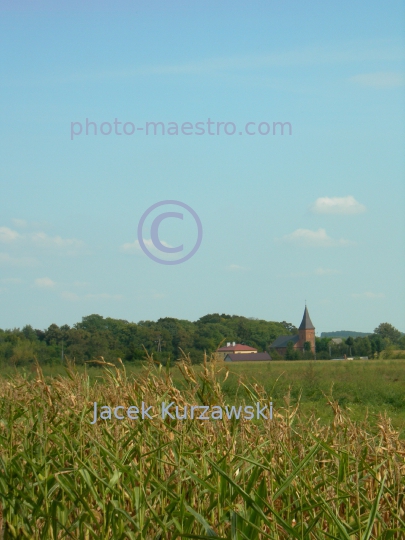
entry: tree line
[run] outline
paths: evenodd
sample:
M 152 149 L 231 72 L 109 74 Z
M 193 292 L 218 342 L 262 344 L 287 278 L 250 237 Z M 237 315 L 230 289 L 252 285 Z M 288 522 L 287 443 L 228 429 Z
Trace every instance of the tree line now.
M 374 329 L 374 333 L 364 337 L 350 337 L 341 340 L 341 343 L 335 343 L 332 338 L 328 337 L 322 338 L 317 338 L 317 342 L 316 346 L 317 352 L 317 359 L 342 357 L 345 355 L 348 357 L 378 357 L 383 350 L 405 350 L 405 335 L 389 323 L 382 323 Z
M 51 324 L 46 330 L 34 329 L 30 324 L 21 329 L 0 330 L 0 363 L 17 366 L 29 364 L 37 359 L 39 363 L 50 364 L 61 362 L 64 357 L 81 364 L 102 356 L 107 362 L 119 358 L 127 362 L 142 361 L 145 357 L 145 350 L 159 361 L 176 360 L 182 355 L 182 351 L 190 355 L 193 362 L 201 362 L 205 351 L 209 354 L 228 341 L 247 344 L 261 351 L 267 350 L 269 344 L 280 335 L 294 333 L 298 330 L 291 324 L 286 322 L 273 322 L 237 316 L 214 314 L 206 315 L 194 322 L 167 317 L 154 321 L 142 321 L 135 323 L 94 314 L 82 318 L 82 321 L 71 326 Z
M 329 359 L 349 357 L 358 357 L 379 358 L 381 351 L 392 351 L 405 350 L 405 334 L 402 333 L 389 323 L 381 323 L 374 331 L 374 333 L 362 336 L 342 338 L 322 337 L 320 338 L 316 337 L 316 356 L 310 349 L 310 342 L 304 343 L 304 351 L 300 351 L 293 348 L 293 342 L 288 342 L 285 358 L 287 360 L 312 359 Z M 277 359 L 281 358 L 276 353 L 272 353 L 272 358 Z
M 254 347 L 261 351 L 267 350 L 275 358 L 274 354 L 268 347 L 279 335 L 292 335 L 298 332 L 296 326 L 286 322 L 274 322 L 239 316 L 214 313 L 206 315 L 194 322 L 168 317 L 153 321 L 142 321 L 135 323 L 120 319 L 106 318 L 96 314 L 83 317 L 82 321 L 71 326 L 51 324 L 46 330 L 35 329 L 30 325 L 14 329 L 0 330 L 0 365 L 23 366 L 37 361 L 42 364 L 56 364 L 68 359 L 78 364 L 92 361 L 101 356 L 107 361 L 113 361 L 120 357 L 124 362 L 139 362 L 145 358 L 145 350 L 157 360 L 164 362 L 169 358 L 174 361 L 180 358 L 183 352 L 189 355 L 194 363 L 202 362 L 204 351 L 209 355 L 226 342 L 236 342 Z M 350 350 L 352 355 L 363 356 L 377 355 L 383 350 L 392 346 L 405 350 L 405 340 L 403 335 L 391 325 L 383 323 L 368 338 L 357 338 L 349 342 L 350 338 L 338 346 L 334 344 L 331 350 L 331 338 L 316 338 L 317 358 L 328 358 L 334 354 L 346 354 Z M 303 353 L 307 356 L 312 353 Z

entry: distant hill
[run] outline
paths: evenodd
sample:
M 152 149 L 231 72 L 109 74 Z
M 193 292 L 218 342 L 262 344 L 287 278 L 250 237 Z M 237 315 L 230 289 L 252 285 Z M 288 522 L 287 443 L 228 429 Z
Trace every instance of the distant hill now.
M 352 338 L 360 337 L 364 337 L 368 336 L 372 334 L 372 332 L 368 333 L 352 331 L 340 330 L 342 331 L 328 332 L 322 332 L 321 334 L 321 338 L 329 337 L 334 338 L 343 338 L 354 337 Z

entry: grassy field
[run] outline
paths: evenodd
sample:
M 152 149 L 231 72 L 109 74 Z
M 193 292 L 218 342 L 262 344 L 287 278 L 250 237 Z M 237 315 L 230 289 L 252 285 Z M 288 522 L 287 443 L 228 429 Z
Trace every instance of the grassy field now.
M 373 360 L 357 361 L 273 362 L 263 363 L 253 366 L 242 363 L 231 365 L 231 374 L 223 387 L 224 392 L 232 397 L 236 392 L 238 379 L 263 384 L 266 391 L 277 404 L 290 390 L 292 402 L 296 404 L 300 398 L 302 412 L 313 413 L 322 420 L 329 421 L 332 416 L 331 408 L 325 406 L 325 395 L 329 396 L 331 400 L 336 401 L 342 409 L 346 411 L 352 420 L 361 420 L 368 417 L 371 422 L 377 419 L 379 413 L 386 411 L 392 420 L 394 426 L 405 436 L 405 360 Z
M 219 538 L 232 540 L 291 539 L 405 539 L 404 486 L 405 444 L 383 410 L 389 405 L 401 421 L 405 370 L 401 361 L 367 362 L 274 362 L 270 364 L 245 364 L 192 366 L 186 360 L 173 369 L 158 368 L 150 360 L 146 368 L 132 368 L 127 374 L 123 366 L 84 370 L 71 369 L 60 378 L 55 367 L 43 373 L 8 373 L 0 381 L 0 527 L 5 539 L 134 539 Z M 181 407 L 199 404 L 223 406 L 234 403 L 275 403 L 273 420 L 193 420 L 163 419 L 158 415 L 142 420 L 100 420 L 91 426 L 93 402 L 113 407 L 139 405 L 142 401 L 158 408 L 162 401 L 173 401 Z M 361 418 L 367 406 L 376 408 L 376 421 L 354 419 L 358 411 Z M 347 409 L 348 405 L 360 407 L 357 412 Z

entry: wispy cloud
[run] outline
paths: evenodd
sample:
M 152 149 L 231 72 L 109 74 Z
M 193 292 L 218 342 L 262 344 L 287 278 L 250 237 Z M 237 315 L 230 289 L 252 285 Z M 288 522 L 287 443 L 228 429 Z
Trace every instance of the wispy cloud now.
M 20 238 L 20 234 L 18 232 L 11 229 L 7 227 L 0 227 L 0 242 L 5 243 L 11 243 L 19 239 Z
M 33 244 L 35 246 L 39 248 L 51 249 L 55 249 L 68 254 L 75 254 L 84 247 L 84 243 L 82 241 L 75 239 L 65 239 L 59 236 L 50 236 L 43 232 L 37 232 L 31 234 L 28 238 Z
M 353 293 L 352 296 L 354 298 L 373 299 L 380 299 L 385 298 L 385 294 L 381 293 L 376 293 L 369 291 L 365 291 L 367 292 L 359 293 Z
M 39 288 L 54 288 L 56 284 L 54 281 L 47 277 L 43 277 L 45 278 L 37 278 L 35 281 L 35 286 Z
M 133 241 L 135 242 L 129 243 L 125 243 L 119 247 L 120 251 L 126 253 L 136 253 L 141 251 L 141 248 L 138 240 Z M 147 245 L 148 247 L 148 243 L 152 244 L 152 240 L 144 240 L 146 246 Z
M 15 227 L 24 229 L 27 225 L 27 224 L 26 220 L 14 218 L 12 221 Z
M 352 196 L 348 196 L 344 197 L 322 197 L 318 198 L 312 206 L 311 211 L 318 214 L 356 214 L 364 212 L 366 209 L 364 205 L 360 203 Z
M 1 83 L 9 85 L 32 84 L 48 85 L 53 83 L 62 84 L 86 81 L 98 81 L 116 79 L 124 79 L 151 76 L 179 76 L 183 75 L 198 76 L 228 76 L 230 72 L 238 72 L 245 71 L 251 74 L 254 69 L 266 75 L 265 68 L 283 68 L 291 66 L 308 66 L 346 64 L 371 61 L 402 61 L 405 56 L 402 45 L 392 40 L 357 40 L 341 42 L 334 47 L 326 46 L 313 46 L 267 52 L 257 55 L 248 55 L 213 57 L 193 60 L 189 62 L 174 64 L 161 64 L 138 66 L 129 66 L 125 68 L 95 71 L 90 70 L 51 75 L 28 80 L 24 78 L 16 79 L 7 78 L 7 82 Z
M 48 228 L 50 224 L 48 222 L 44 221 L 28 221 L 24 219 L 18 218 L 14 218 L 11 220 L 14 226 L 19 229 L 27 229 L 33 231 L 46 229 Z
M 82 241 L 72 238 L 63 238 L 60 236 L 51 236 L 41 231 L 29 233 L 20 233 L 3 225 L 0 229 L 0 243 L 14 244 L 18 241 L 22 247 L 32 247 L 36 248 L 57 250 L 61 253 L 70 255 L 78 253 L 84 247 L 84 243 Z M 20 222 L 21 227 L 24 220 L 13 220 L 15 221 Z
M 284 242 L 303 247 L 323 247 L 346 246 L 352 243 L 350 241 L 343 239 L 336 240 L 327 235 L 326 230 L 320 227 L 316 232 L 308 229 L 299 229 L 281 238 Z
M 400 87 L 405 86 L 405 73 L 397 72 L 377 72 L 375 73 L 371 73 L 359 74 L 350 78 L 350 80 L 356 84 L 363 86 L 378 88 L 389 88 Z
M 0 253 L 0 265 L 18 266 L 25 267 L 35 266 L 39 264 L 36 258 L 28 257 L 14 257 L 6 253 Z
M 207 74 L 219 72 L 226 70 L 245 70 L 262 69 L 266 67 L 275 67 L 315 65 L 349 63 L 372 60 L 404 59 L 405 55 L 400 46 L 391 45 L 374 42 L 362 45 L 346 42 L 337 48 L 321 47 L 317 46 L 301 47 L 297 49 L 281 50 L 277 52 L 258 55 L 243 55 L 239 56 L 208 58 L 183 64 L 152 66 L 141 69 L 143 75 L 154 74 Z

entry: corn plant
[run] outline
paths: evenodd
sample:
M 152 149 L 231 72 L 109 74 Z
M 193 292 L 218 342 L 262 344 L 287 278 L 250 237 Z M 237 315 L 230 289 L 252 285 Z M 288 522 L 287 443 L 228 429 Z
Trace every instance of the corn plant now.
M 227 375 L 226 368 L 211 358 L 197 372 L 186 355 L 174 368 L 160 366 L 149 356 L 143 374 L 135 379 L 128 378 L 123 363 L 108 364 L 101 359 L 103 375 L 95 384 L 69 364 L 65 377 L 46 379 L 38 365 L 35 378 L 30 380 L 18 374 L 0 381 L 0 531 L 4 539 L 164 540 L 216 538 L 234 540 L 334 539 L 338 540 L 405 539 L 404 471 L 405 446 L 386 415 L 381 414 L 377 433 L 366 422 L 354 423 L 332 398 L 325 396 L 325 405 L 333 409 L 333 422 L 322 426 L 317 418 L 301 415 L 299 404 L 291 405 L 288 393 L 282 403 L 274 403 L 273 418 L 265 420 L 227 419 L 209 420 L 165 418 L 158 414 L 143 419 L 99 420 L 91 425 L 93 404 L 129 408 L 144 402 L 158 411 L 162 402 L 173 402 L 180 407 L 198 405 L 227 406 L 221 387 Z M 238 404 L 269 403 L 272 399 L 259 384 L 241 383 L 237 394 Z M 172 383 L 173 368 L 181 372 L 184 384 L 181 391 Z

